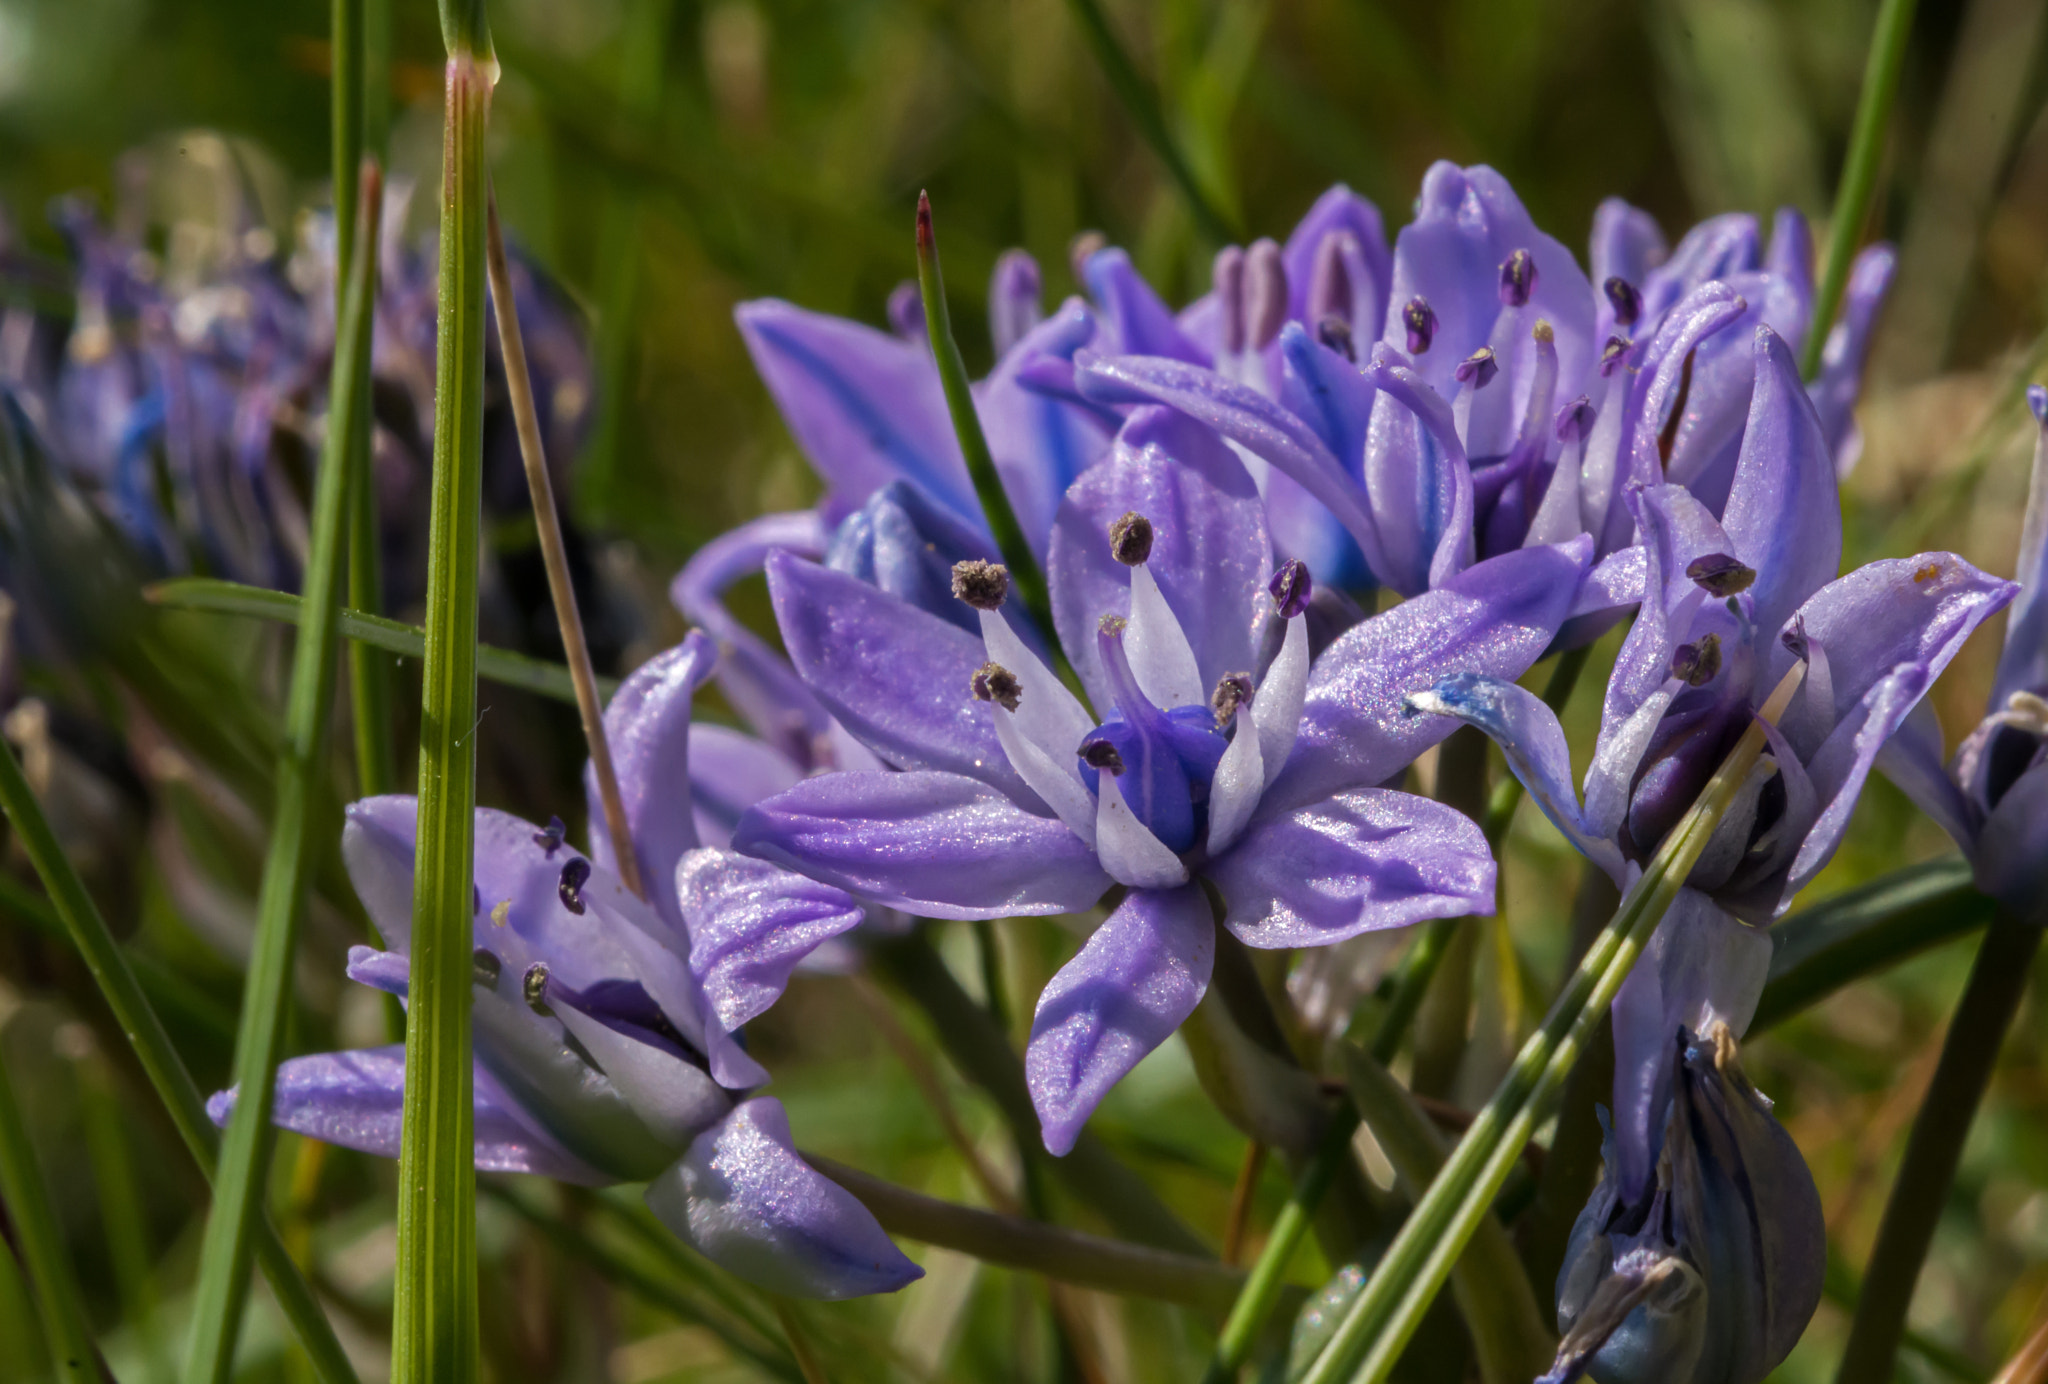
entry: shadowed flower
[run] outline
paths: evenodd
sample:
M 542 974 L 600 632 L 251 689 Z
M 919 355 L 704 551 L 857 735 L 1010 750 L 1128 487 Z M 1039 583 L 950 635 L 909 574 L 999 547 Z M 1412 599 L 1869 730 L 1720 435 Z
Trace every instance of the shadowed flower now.
M 1251 947 L 1308 947 L 1430 918 L 1492 909 L 1494 864 L 1475 825 L 1441 804 L 1380 787 L 1449 729 L 1401 715 L 1399 696 L 1466 665 L 1516 677 L 1542 653 L 1573 602 L 1589 544 L 1533 549 L 1474 567 L 1455 582 L 1352 629 L 1311 663 L 1305 615 L 1313 583 L 1298 560 L 1273 571 L 1265 508 L 1246 469 L 1211 433 L 1168 410 L 1143 408 L 1124 423 L 1111 456 L 1070 488 L 1052 528 L 1047 571 L 1058 638 L 1093 711 L 1050 670 L 986 564 L 965 565 L 954 588 L 975 611 L 979 636 L 871 585 L 781 552 L 768 558 L 769 586 L 791 661 L 821 705 L 891 769 L 812 777 L 744 814 L 733 846 L 869 901 L 932 917 L 979 919 L 1086 911 L 1118 885 L 1122 901 L 1040 998 L 1026 1069 L 1049 1149 L 1066 1152 L 1101 1096 L 1187 1017 L 1207 987 L 1216 942 L 1209 889 L 1222 899 L 1221 926 Z
M 778 992 L 790 963 L 757 950 L 736 955 L 684 930 L 678 888 L 703 890 L 708 883 L 683 865 L 697 844 L 686 784 L 690 703 L 714 656 L 708 639 L 695 635 L 629 677 L 605 713 L 648 902 L 623 887 L 605 844 L 582 856 L 564 842 L 559 820 L 544 829 L 488 808 L 477 811 L 473 999 L 476 1163 L 481 1170 L 534 1172 L 588 1185 L 646 1181 L 649 1206 L 682 1239 L 728 1270 L 774 1291 L 827 1299 L 894 1290 L 921 1275 L 851 1195 L 810 1168 L 795 1150 L 780 1101 L 749 1093 L 768 1079 L 720 1020 L 715 997 Z M 302 1134 L 388 1157 L 398 1155 L 405 1051 L 396 1047 L 299 1057 L 280 1067 L 273 1119 Z M 350 978 L 404 998 L 408 989 L 417 801 L 392 795 L 351 806 L 342 844 L 351 879 L 390 951 L 352 950 Z M 763 907 L 811 942 L 856 923 L 859 910 L 837 892 L 777 872 L 764 891 L 744 876 L 712 882 L 736 914 Z M 225 1124 L 235 1094 L 215 1095 L 209 1113 Z

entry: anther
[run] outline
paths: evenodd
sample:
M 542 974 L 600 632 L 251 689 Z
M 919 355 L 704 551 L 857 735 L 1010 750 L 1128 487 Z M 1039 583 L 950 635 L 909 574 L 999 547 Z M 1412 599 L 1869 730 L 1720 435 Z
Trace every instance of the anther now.
M 1114 635 L 1121 634 L 1129 623 L 1126 617 L 1110 614 L 1104 614 L 1098 620 L 1098 629 L 1100 633 Z
M 1220 345 L 1224 354 L 1234 356 L 1244 351 L 1246 337 L 1244 304 L 1245 252 L 1235 245 L 1225 247 L 1216 254 L 1212 267 L 1212 290 L 1220 315 Z
M 952 595 L 977 610 L 992 611 L 1000 609 L 1009 594 L 1010 578 L 1006 567 L 999 563 L 976 560 L 965 560 L 955 564 L 952 570 Z
M 1253 686 L 1249 672 L 1227 673 L 1218 680 L 1209 702 L 1219 730 L 1228 726 L 1241 706 L 1252 698 Z
M 1125 771 L 1125 764 L 1114 744 L 1105 739 L 1089 739 L 1080 746 L 1079 755 L 1083 763 L 1100 771 L 1105 771 L 1119 778 Z
M 1643 307 L 1643 302 L 1640 292 L 1626 280 L 1618 276 L 1607 278 L 1603 286 L 1604 292 L 1613 310 L 1616 323 L 1621 326 L 1632 326 L 1640 317 Z
M 1495 354 L 1490 347 L 1481 347 L 1454 369 L 1454 376 L 1459 382 L 1470 384 L 1474 390 L 1483 388 L 1495 378 L 1499 370 Z
M 1023 688 L 1016 675 L 1006 668 L 992 661 L 981 666 L 971 677 L 970 688 L 973 696 L 980 701 L 996 703 L 1015 713 L 1020 703 Z
M 1407 350 L 1412 355 L 1424 354 L 1430 349 L 1437 326 L 1437 317 L 1425 298 L 1419 295 L 1410 299 L 1403 308 L 1401 314 L 1406 333 Z
M 1524 306 L 1529 302 L 1537 281 L 1537 267 L 1532 253 L 1526 249 L 1515 249 L 1500 266 L 1499 298 L 1504 305 L 1517 308 Z
M 551 816 L 545 830 L 534 834 L 532 840 L 543 849 L 544 855 L 551 858 L 554 852 L 562 847 L 566 833 L 565 825 L 559 816 Z
M 1693 560 L 1686 568 L 1686 576 L 1709 594 L 1717 598 L 1730 597 L 1748 589 L 1756 579 L 1756 572 L 1731 555 L 1723 554 L 1710 554 Z
M 588 861 L 578 856 L 567 862 L 562 869 L 558 885 L 558 895 L 562 903 L 572 914 L 583 915 L 587 908 L 580 892 L 592 872 Z
M 1612 376 L 1622 365 L 1628 352 L 1634 344 L 1630 339 L 1619 336 L 1610 336 L 1602 349 L 1599 365 L 1599 371 L 1603 378 Z
M 1671 662 L 1671 674 L 1693 687 L 1701 687 L 1712 681 L 1720 670 L 1722 663 L 1720 639 L 1717 634 L 1707 633 L 1694 643 L 1680 645 L 1674 652 Z
M 1108 526 L 1112 554 L 1117 562 L 1128 567 L 1136 567 L 1147 562 L 1152 550 L 1155 534 L 1152 524 L 1146 517 L 1135 511 L 1127 511 Z
M 473 983 L 488 989 L 494 989 L 501 975 L 502 965 L 498 956 L 487 948 L 478 948 L 473 951 Z
M 526 1004 L 537 1013 L 551 1016 L 552 1012 L 545 1001 L 550 975 L 548 966 L 543 962 L 536 962 L 527 969 L 522 978 L 522 995 Z
M 1333 314 L 1326 314 L 1317 321 L 1316 332 L 1317 340 L 1325 347 L 1341 355 L 1349 362 L 1355 365 L 1357 361 L 1356 347 L 1351 326 L 1343 317 Z
M 1587 396 L 1582 395 L 1563 406 L 1556 415 L 1555 432 L 1560 442 L 1568 444 L 1589 434 L 1596 416 L 1596 411 Z
M 1538 319 L 1532 329 L 1532 338 L 1541 344 L 1553 344 L 1555 339 L 1555 330 L 1548 318 Z
M 1261 351 L 1271 343 L 1285 324 L 1288 308 L 1288 284 L 1281 249 L 1271 238 L 1261 238 L 1248 249 L 1245 261 L 1245 326 L 1248 346 Z
M 1291 619 L 1300 615 L 1307 609 L 1313 594 L 1313 583 L 1308 567 L 1299 559 L 1289 559 L 1278 568 L 1269 583 L 1269 591 L 1282 618 Z

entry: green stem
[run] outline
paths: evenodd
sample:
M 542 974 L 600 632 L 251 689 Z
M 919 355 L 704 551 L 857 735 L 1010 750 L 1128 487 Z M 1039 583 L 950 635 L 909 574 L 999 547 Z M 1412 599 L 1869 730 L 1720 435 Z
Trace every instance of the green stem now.
M 1963 1148 L 2007 1032 L 2027 992 L 2043 929 L 2040 923 L 2002 910 L 1987 931 L 1949 1028 L 1929 1090 L 1913 1124 L 1862 1285 L 1851 1331 L 1836 1378 L 1840 1382 L 1889 1379 L 1921 1268 L 1951 1188 Z
M 367 420 L 368 354 L 355 346 L 368 338 L 372 305 L 370 281 L 382 180 L 373 164 L 362 171 L 362 214 L 334 361 L 329 426 L 319 465 L 302 602 L 305 619 L 296 644 L 268 848 L 257 903 L 257 922 L 244 991 L 234 1067 L 238 1097 L 222 1142 L 212 1209 L 202 1242 L 185 1379 L 221 1384 L 230 1374 L 245 1299 L 254 1227 L 260 1215 L 273 1137 L 269 1116 L 275 1072 L 283 1051 L 291 994 L 290 977 L 308 891 L 309 829 L 318 814 L 319 782 L 331 718 L 338 651 L 337 625 L 351 463 L 363 449 L 362 427 Z
M 1900 78 L 1917 0 L 1881 0 L 1873 33 L 1847 155 L 1830 218 L 1828 244 L 1802 356 L 1802 374 L 1810 380 L 1818 371 L 1826 341 L 1847 283 L 1855 251 L 1875 197 L 1889 119 Z
M 145 589 L 147 599 L 167 607 L 266 619 L 297 625 L 302 618 L 299 596 L 212 578 L 171 578 Z M 477 646 L 476 669 L 480 678 L 575 705 L 574 679 L 566 666 L 482 644 Z M 354 609 L 340 610 L 338 632 L 347 639 L 405 657 L 424 658 L 426 640 L 424 629 Z M 598 692 L 607 699 L 617 689 L 616 679 L 598 678 Z
M 920 192 L 916 216 L 916 245 L 919 284 L 929 338 L 949 410 L 967 470 L 1000 555 L 1009 570 L 1011 582 L 1026 609 L 1046 633 L 1053 630 L 1046 584 L 1002 483 L 980 423 L 967 371 L 952 329 L 928 194 Z
M 144 994 L 124 954 L 56 840 L 11 749 L 0 742 L 0 804 L 57 912 L 192 1156 L 209 1181 L 213 1175 L 217 1136 L 197 1087 Z M 266 1220 L 260 1223 L 255 1255 L 283 1312 L 300 1339 L 322 1384 L 355 1384 L 355 1375 L 305 1279 Z
M 1204 238 L 1219 246 L 1243 239 L 1235 219 L 1218 208 L 1200 185 L 1192 167 L 1170 134 L 1158 97 L 1145 82 L 1113 30 L 1099 0 L 1070 0 L 1070 5 L 1084 37 L 1125 112 L 1181 193 Z
M 0 1197 L 12 1227 L 14 1241 L 25 1268 L 57 1378 L 96 1383 L 100 1377 L 98 1358 L 74 1270 L 4 1062 L 0 1062 Z
M 486 175 L 484 150 L 493 66 L 475 54 L 482 4 L 443 5 L 447 63 L 434 437 L 410 985 L 399 1181 L 392 1378 L 398 1384 L 475 1384 L 479 1367 L 471 1019 L 477 637 L 483 405 Z

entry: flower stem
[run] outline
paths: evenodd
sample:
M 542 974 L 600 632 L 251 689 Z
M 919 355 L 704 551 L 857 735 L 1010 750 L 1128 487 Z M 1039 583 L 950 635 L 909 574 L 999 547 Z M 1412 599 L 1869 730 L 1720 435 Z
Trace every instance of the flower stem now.
M 1875 197 L 1889 119 L 1899 83 L 1917 0 L 1881 0 L 1872 38 L 1846 159 L 1830 218 L 1828 243 L 1802 355 L 1802 374 L 1810 379 L 1817 373 L 1832 323 L 1847 283 L 1856 247 Z
M 218 1138 L 198 1089 L 139 984 L 127 958 L 55 838 L 11 748 L 0 742 L 0 805 L 64 925 L 188 1150 L 206 1177 L 211 1181 Z M 299 1337 L 322 1384 L 355 1384 L 356 1377 L 305 1279 L 266 1220 L 258 1220 L 255 1254 L 283 1313 Z
M 410 988 L 399 1179 L 392 1377 L 396 1384 L 474 1384 L 478 1370 L 478 1341 L 471 1011 L 477 640 L 484 352 L 485 140 L 494 64 L 476 54 L 481 6 L 450 0 L 442 8 L 448 42 L 437 336 L 436 392 Z
M 318 471 L 301 606 L 304 616 L 296 644 L 269 838 L 257 905 L 257 922 L 243 994 L 233 1074 L 240 1094 L 222 1140 L 212 1207 L 201 1246 L 185 1380 L 223 1382 L 230 1375 L 246 1294 L 254 1225 L 259 1217 L 274 1137 L 270 1124 L 271 1094 L 289 1020 L 292 966 L 308 891 L 311 835 L 331 719 L 339 644 L 336 632 L 352 463 L 362 452 L 361 426 L 367 421 L 368 353 L 356 347 L 369 337 L 372 277 L 382 176 L 374 164 L 365 164 L 361 180 L 362 216 L 334 358 L 329 425 Z
M 4 1062 L 0 1062 L 0 1200 L 9 1221 L 13 1240 L 29 1281 L 57 1379 L 97 1383 L 102 1374 L 78 1283 L 52 1203 Z
M 647 897 L 606 735 L 596 677 L 580 614 L 540 430 L 494 194 L 486 190 L 486 245 L 490 286 L 509 395 L 549 587 L 610 841 L 621 879 L 638 897 Z
M 928 193 L 920 192 L 916 216 L 916 243 L 919 284 L 929 337 L 952 421 L 967 469 L 1000 555 L 1021 601 L 1043 631 L 1052 632 L 1048 593 L 1043 576 L 1004 489 L 980 423 L 964 361 L 952 331 Z
M 2026 994 L 2043 929 L 2039 923 L 2002 910 L 1987 931 L 1946 1036 L 1932 1083 L 1912 1127 L 1862 1286 L 1850 1335 L 1836 1378 L 1844 1382 L 1890 1378 L 1919 1273 L 1949 1195 L 1962 1150 L 2008 1030 Z

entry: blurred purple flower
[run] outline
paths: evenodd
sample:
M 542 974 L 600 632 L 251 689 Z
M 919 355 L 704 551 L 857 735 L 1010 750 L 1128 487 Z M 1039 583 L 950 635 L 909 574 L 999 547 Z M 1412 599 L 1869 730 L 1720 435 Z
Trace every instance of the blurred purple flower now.
M 1211 433 L 1166 409 L 1140 408 L 1121 428 L 1111 456 L 1072 485 L 1050 530 L 1048 577 L 1059 638 L 1095 713 L 1055 676 L 1011 608 L 1003 568 L 972 559 L 956 567 L 952 590 L 975 611 L 979 635 L 872 585 L 781 551 L 767 560 L 771 596 L 794 666 L 820 705 L 891 769 L 809 777 L 741 816 L 734 847 L 876 903 L 942 919 L 1084 912 L 1117 885 L 1123 900 L 1040 998 L 1026 1068 L 1050 1150 L 1064 1153 L 1103 1094 L 1186 1018 L 1207 987 L 1216 937 L 1205 882 L 1223 898 L 1222 926 L 1251 947 L 1318 946 L 1371 930 L 1492 908 L 1494 864 L 1475 825 L 1442 805 L 1380 787 L 1448 730 L 1400 713 L 1400 696 L 1457 667 L 1516 677 L 1539 656 L 1572 606 L 1590 544 L 1536 548 L 1477 566 L 1448 585 L 1355 628 L 1311 662 L 1306 617 L 1311 581 L 1297 560 L 1273 573 L 1266 509 L 1247 471 Z
M 680 1237 L 726 1269 L 773 1291 L 830 1299 L 893 1290 L 921 1276 L 854 1197 L 810 1168 L 795 1150 L 780 1101 L 747 1094 L 768 1078 L 722 1023 L 720 1008 L 752 1018 L 780 988 L 794 959 L 685 930 L 683 892 L 717 896 L 728 919 L 759 912 L 810 943 L 858 921 L 853 901 L 831 889 L 698 847 L 687 786 L 691 698 L 715 658 L 709 639 L 695 635 L 629 677 L 605 712 L 640 867 L 653 895 L 644 902 L 622 886 L 606 841 L 584 856 L 567 846 L 558 820 L 543 829 L 499 811 L 477 811 L 474 1003 L 476 1165 L 483 1170 L 532 1172 L 590 1185 L 645 1180 L 650 1207 Z M 281 1066 L 273 1115 L 278 1124 L 309 1136 L 391 1158 L 399 1149 L 405 1051 L 399 1046 L 296 1058 Z M 352 805 L 342 843 L 351 879 L 390 950 L 352 949 L 349 976 L 402 998 L 408 991 L 416 799 L 394 795 Z M 216 1094 L 208 1109 L 223 1124 L 233 1106 L 234 1092 Z

